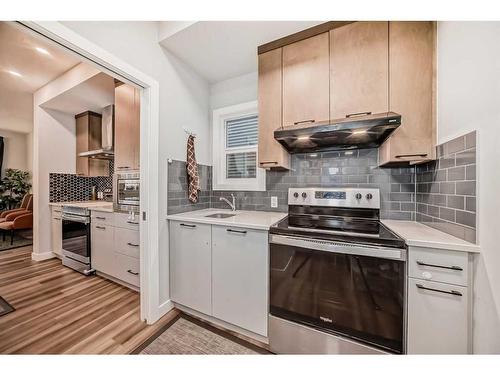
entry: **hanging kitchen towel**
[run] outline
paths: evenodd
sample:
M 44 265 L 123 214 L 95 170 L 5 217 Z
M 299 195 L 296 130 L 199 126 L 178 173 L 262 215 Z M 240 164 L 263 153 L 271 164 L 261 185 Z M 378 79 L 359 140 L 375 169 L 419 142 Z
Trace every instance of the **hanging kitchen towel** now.
M 194 143 L 194 139 L 195 139 L 193 135 L 189 135 L 187 142 L 187 168 L 188 190 L 188 197 L 191 202 L 196 203 L 198 200 L 198 191 L 200 190 L 198 168 L 195 155 Z

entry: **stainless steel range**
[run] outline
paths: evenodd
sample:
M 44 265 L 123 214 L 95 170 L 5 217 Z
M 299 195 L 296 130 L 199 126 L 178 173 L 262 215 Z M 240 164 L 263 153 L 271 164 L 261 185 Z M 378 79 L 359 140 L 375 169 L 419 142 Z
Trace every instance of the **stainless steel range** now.
M 72 206 L 63 206 L 62 211 L 62 264 L 86 275 L 90 275 L 94 272 L 91 267 L 90 256 L 91 258 L 91 221 L 90 212 L 88 208 Z
M 375 353 L 380 352 L 405 353 L 406 279 L 406 249 L 404 240 L 385 227 L 379 220 L 380 204 L 379 189 L 344 188 L 293 188 L 288 192 L 289 215 L 270 229 L 270 306 L 269 339 L 271 351 L 278 353 L 308 353 L 312 354 L 331 353 Z

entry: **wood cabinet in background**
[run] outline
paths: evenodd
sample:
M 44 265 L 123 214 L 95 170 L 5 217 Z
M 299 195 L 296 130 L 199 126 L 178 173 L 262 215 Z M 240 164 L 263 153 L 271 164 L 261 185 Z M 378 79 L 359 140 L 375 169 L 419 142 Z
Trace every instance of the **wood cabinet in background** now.
M 389 96 L 390 110 L 402 115 L 402 123 L 379 149 L 379 165 L 397 164 L 403 162 L 409 162 L 413 163 L 424 162 L 435 158 L 436 133 L 435 122 L 435 24 L 431 22 L 389 22 Z
M 121 84 L 115 88 L 115 141 L 114 143 L 115 157 L 114 163 L 116 172 L 131 170 L 140 170 L 140 91 L 137 89 L 127 84 Z
M 88 111 L 75 116 L 76 124 L 76 175 L 95 177 L 100 176 L 109 176 L 109 161 L 105 160 L 95 159 L 88 157 L 80 157 L 78 153 L 100 149 L 102 141 L 102 117 L 100 114 Z
M 331 119 L 345 118 L 351 115 L 370 112 L 374 114 L 387 112 L 389 107 L 388 97 L 389 73 L 388 50 L 388 22 L 370 22 L 356 22 L 334 29 L 330 31 L 330 115 Z
M 329 79 L 329 34 L 327 32 L 287 45 L 283 47 L 283 89 L 282 93 L 283 101 L 283 126 L 285 127 L 314 122 L 329 121 L 330 115 L 329 92 L 330 88 Z
M 258 137 L 258 159 L 259 167 L 266 168 L 271 168 L 290 169 L 290 156 L 286 150 L 274 139 L 274 131 L 282 126 L 282 49 L 279 48 L 262 54 L 258 56 L 259 75 L 258 82 L 259 139 Z

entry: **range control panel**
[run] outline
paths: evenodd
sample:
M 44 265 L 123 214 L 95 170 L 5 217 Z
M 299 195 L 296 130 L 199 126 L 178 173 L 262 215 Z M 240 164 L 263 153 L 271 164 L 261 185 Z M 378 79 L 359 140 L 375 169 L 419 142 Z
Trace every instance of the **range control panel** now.
M 379 189 L 367 188 L 290 188 L 288 194 L 288 205 L 322 206 L 360 208 L 365 208 L 380 209 L 380 194 Z

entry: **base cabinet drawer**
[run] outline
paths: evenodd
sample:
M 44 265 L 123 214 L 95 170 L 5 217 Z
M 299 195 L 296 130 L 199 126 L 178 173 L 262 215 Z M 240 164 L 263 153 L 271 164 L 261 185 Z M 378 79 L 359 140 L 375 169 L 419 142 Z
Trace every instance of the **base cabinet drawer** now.
M 140 225 L 139 220 L 139 214 L 137 213 L 132 214 L 122 213 L 115 213 L 114 216 L 114 226 L 117 227 L 134 230 L 139 230 Z
M 409 277 L 438 282 L 467 286 L 468 284 L 468 253 L 456 251 L 443 250 L 428 248 L 410 247 L 409 252 Z
M 91 219 L 93 223 L 97 223 L 105 225 L 113 225 L 114 221 L 114 213 L 110 212 L 96 211 L 91 211 Z
M 140 238 L 139 231 L 122 228 L 115 228 L 115 233 L 114 248 L 115 252 L 128 256 L 139 259 L 140 255 Z
M 213 316 L 217 318 L 263 336 L 267 336 L 268 298 L 268 232 L 213 225 L 212 230 L 212 302 Z
M 115 259 L 116 263 L 114 272 L 113 276 L 125 282 L 135 286 L 139 288 L 140 282 L 140 264 L 139 259 L 132 257 L 127 256 L 120 253 L 115 253 Z
M 465 354 L 469 353 L 468 291 L 466 287 L 417 279 L 409 278 L 408 289 L 408 345 L 407 350 L 408 354 Z

